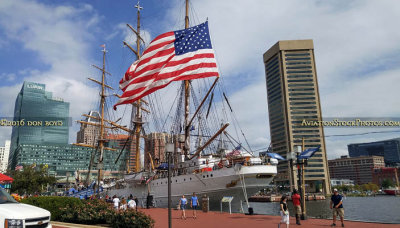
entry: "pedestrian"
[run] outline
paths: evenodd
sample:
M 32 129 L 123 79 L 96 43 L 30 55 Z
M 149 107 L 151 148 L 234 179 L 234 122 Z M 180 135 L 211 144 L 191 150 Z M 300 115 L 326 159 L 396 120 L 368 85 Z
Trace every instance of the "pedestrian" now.
M 194 191 L 193 194 L 191 198 L 191 206 L 193 210 L 193 218 L 195 219 L 197 218 L 196 211 L 197 207 L 199 204 L 198 198 L 195 193 Z
M 136 206 L 136 212 L 139 204 L 138 203 L 138 199 L 135 195 L 134 197 L 134 199 Z
M 118 197 L 115 195 L 114 194 L 113 199 L 114 209 L 118 210 L 120 201 Z
M 182 197 L 180 200 L 180 208 L 182 212 L 182 216 L 181 217 L 182 219 L 186 219 L 185 211 L 187 202 L 187 200 L 183 194 Z
M 123 196 L 122 198 L 120 208 L 120 210 L 126 210 L 127 208 L 127 202 L 125 198 Z
M 280 228 L 281 223 L 282 224 L 286 224 L 286 228 L 289 228 L 289 213 L 287 203 L 287 197 L 288 196 L 284 195 L 281 197 L 280 204 L 280 210 L 281 220 L 279 224 L 278 223 L 278 228 Z
M 344 215 L 343 198 L 338 192 L 338 191 L 335 187 L 334 192 L 334 193 L 331 198 L 330 205 L 330 209 L 334 210 L 333 211 L 333 224 L 330 226 L 336 226 L 336 216 L 339 216 L 340 218 L 342 227 L 344 227 Z
M 135 200 L 129 197 L 130 199 L 128 202 L 128 208 L 132 209 L 136 209 L 136 204 Z
M 292 197 L 292 202 L 295 210 L 296 222 L 297 225 L 301 225 L 300 223 L 300 219 L 302 212 L 300 202 L 300 195 L 298 193 L 296 189 L 294 189 L 293 193 L 291 199 Z

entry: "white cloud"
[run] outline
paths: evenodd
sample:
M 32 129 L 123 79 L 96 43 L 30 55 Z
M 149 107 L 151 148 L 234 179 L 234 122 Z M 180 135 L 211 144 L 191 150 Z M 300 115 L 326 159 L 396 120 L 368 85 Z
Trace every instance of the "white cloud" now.
M 54 96 L 59 97 L 70 103 L 70 116 L 74 119 L 80 119 L 80 115 L 87 112 L 95 103 L 97 92 L 87 81 L 86 77 L 99 73 L 90 69 L 90 64 L 96 62 L 90 59 L 89 49 L 94 36 L 88 31 L 99 21 L 99 17 L 90 5 L 82 5 L 78 8 L 67 6 L 52 6 L 33 1 L 13 1 L 8 0 L 0 2 L 0 25 L 6 36 L 6 41 L 19 42 L 26 51 L 34 52 L 38 57 L 38 61 L 48 66 L 44 69 L 23 69 L 10 74 L 9 79 L 17 78 L 12 86 L 1 86 L 0 91 L 1 99 L 0 112 L 5 116 L 13 116 L 14 102 L 24 80 L 47 84 L 46 90 L 53 92 Z M 0 141 L 10 138 L 11 133 L 10 129 L 2 128 Z M 70 130 L 70 141 L 75 139 L 76 125 Z
M 400 2 L 394 1 L 266 1 L 246 1 L 245 5 L 240 0 L 222 1 L 205 0 L 200 2 L 191 2 L 196 13 L 190 15 L 192 25 L 202 22 L 208 17 L 213 44 L 221 72 L 228 89 L 242 127 L 253 145 L 268 146 L 269 134 L 267 102 L 265 91 L 265 73 L 261 55 L 279 40 L 304 39 L 313 39 L 314 43 L 319 84 L 323 115 L 328 117 L 343 116 L 397 116 L 400 112 L 398 82 L 399 70 L 395 64 L 400 60 L 400 30 L 395 29 L 400 18 Z M 345 152 L 349 140 L 337 140 L 333 144 L 331 139 L 327 140 L 328 154 L 337 155 Z M 183 18 L 177 18 L 183 4 L 178 4 L 167 13 L 166 20 L 171 25 L 176 25 L 176 20 L 183 21 Z M 340 129 L 341 133 L 352 132 L 347 129 Z M 363 128 L 363 132 L 376 130 Z M 383 137 L 392 138 L 390 134 Z M 330 134 L 331 129 L 325 131 Z

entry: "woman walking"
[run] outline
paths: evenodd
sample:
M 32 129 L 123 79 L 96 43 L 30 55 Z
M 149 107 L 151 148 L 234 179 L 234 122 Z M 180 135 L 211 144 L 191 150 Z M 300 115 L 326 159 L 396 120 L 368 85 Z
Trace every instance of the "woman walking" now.
M 180 200 L 180 208 L 182 211 L 182 215 L 181 217 L 182 219 L 186 219 L 185 212 L 187 201 L 187 200 L 183 194 L 182 197 Z
M 286 224 L 286 228 L 289 228 L 289 213 L 287 203 L 287 197 L 288 196 L 284 195 L 281 197 L 280 204 L 280 210 L 281 220 L 279 224 L 278 223 L 278 228 L 280 228 L 281 223 L 282 224 Z

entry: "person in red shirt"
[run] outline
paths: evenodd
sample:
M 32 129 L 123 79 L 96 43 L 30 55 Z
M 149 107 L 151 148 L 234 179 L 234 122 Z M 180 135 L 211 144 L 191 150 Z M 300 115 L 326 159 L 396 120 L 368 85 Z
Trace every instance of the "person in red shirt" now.
M 300 200 L 300 196 L 297 191 L 298 190 L 294 189 L 292 196 L 291 195 L 293 205 L 295 210 L 296 218 L 296 223 L 297 225 L 301 225 L 300 222 L 301 213 L 302 213 L 301 209 Z

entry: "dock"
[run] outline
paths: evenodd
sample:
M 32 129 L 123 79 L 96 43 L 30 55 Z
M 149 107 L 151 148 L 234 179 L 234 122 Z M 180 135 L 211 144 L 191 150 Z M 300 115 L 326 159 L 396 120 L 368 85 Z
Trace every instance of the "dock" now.
M 280 202 L 282 195 L 274 194 L 271 194 L 267 195 L 256 195 L 249 197 L 248 201 L 251 202 Z M 306 201 L 319 200 L 324 200 L 327 198 L 323 195 L 317 194 L 308 194 L 310 195 L 306 195 L 305 199 Z M 288 200 L 291 201 L 291 196 L 288 196 Z
M 276 228 L 280 220 L 280 216 L 264 215 L 247 215 L 234 213 L 230 214 L 225 212 L 222 213 L 218 212 L 203 212 L 199 210 L 197 212 L 197 219 L 192 218 L 192 210 L 186 210 L 186 220 L 181 220 L 181 211 L 177 210 L 172 210 L 172 227 L 177 228 L 205 228 L 203 227 L 216 228 L 222 227 L 237 228 L 250 227 L 255 228 L 259 227 L 266 228 Z M 155 220 L 155 228 L 164 228 L 168 227 L 168 210 L 165 208 L 153 208 L 149 209 L 138 209 L 151 217 Z M 328 219 L 317 219 L 311 218 L 301 221 L 302 226 L 296 226 L 294 217 L 290 217 L 290 226 L 311 228 L 324 227 L 330 227 L 332 220 Z M 345 227 L 350 228 L 398 228 L 400 224 L 390 224 L 374 223 L 355 221 L 345 221 Z M 68 225 L 64 223 L 62 224 L 56 222 L 52 224 L 54 228 L 81 227 L 97 227 L 95 226 L 74 226 L 74 224 Z M 337 227 L 340 227 L 340 221 L 337 221 Z

